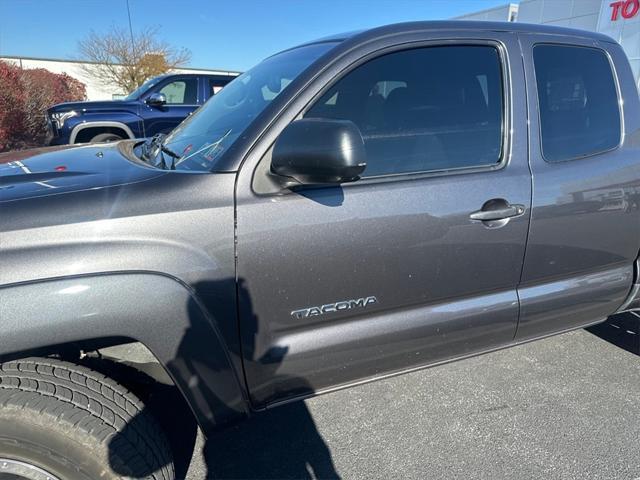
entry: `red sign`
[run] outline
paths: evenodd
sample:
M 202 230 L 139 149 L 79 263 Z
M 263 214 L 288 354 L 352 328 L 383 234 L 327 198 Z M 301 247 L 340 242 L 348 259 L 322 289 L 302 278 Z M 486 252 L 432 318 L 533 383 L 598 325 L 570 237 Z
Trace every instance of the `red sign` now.
M 611 20 L 616 22 L 621 14 L 624 19 L 628 19 L 633 17 L 637 15 L 640 10 L 640 0 L 621 0 L 610 4 L 612 11 Z

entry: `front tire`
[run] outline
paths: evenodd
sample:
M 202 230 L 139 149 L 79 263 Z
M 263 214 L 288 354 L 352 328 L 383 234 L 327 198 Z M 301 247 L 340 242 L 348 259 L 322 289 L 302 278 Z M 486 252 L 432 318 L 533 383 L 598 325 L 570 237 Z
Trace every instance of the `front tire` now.
M 38 469 L 59 480 L 77 480 L 130 478 L 156 480 L 170 480 L 174 478 L 173 460 L 166 436 L 138 398 L 111 379 L 90 369 L 58 360 L 42 358 L 32 358 L 0 364 L 0 479 L 4 462 L 6 473 L 27 466 L 20 478 L 38 479 Z

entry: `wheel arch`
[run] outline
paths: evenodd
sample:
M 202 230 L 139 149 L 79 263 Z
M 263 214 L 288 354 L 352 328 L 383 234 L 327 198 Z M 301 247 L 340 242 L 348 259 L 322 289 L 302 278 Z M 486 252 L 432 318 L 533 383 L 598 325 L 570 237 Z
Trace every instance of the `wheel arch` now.
M 185 399 L 203 430 L 209 431 L 215 427 L 239 420 L 249 413 L 249 404 L 240 373 L 235 368 L 218 327 L 218 321 L 235 321 L 235 319 L 213 319 L 188 287 L 173 277 L 153 272 L 127 272 L 76 276 L 0 286 L 0 304 L 2 308 L 0 327 L 3 332 L 3 340 L 0 344 L 0 360 L 50 351 L 54 346 L 84 345 L 97 348 L 136 341 L 143 345 L 163 367 Z
M 89 121 L 75 125 L 71 131 L 69 139 L 69 143 L 72 144 L 76 143 L 76 140 L 81 133 L 89 129 L 94 130 L 97 132 L 104 130 L 104 133 L 111 132 L 115 130 L 122 132 L 125 136 L 125 138 L 132 139 L 136 137 L 129 126 L 122 122 L 116 121 Z

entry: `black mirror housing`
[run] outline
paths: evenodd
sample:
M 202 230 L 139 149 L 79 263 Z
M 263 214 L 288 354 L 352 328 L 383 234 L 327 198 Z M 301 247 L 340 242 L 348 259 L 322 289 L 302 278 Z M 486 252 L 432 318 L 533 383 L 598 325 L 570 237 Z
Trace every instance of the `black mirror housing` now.
M 271 160 L 271 173 L 294 180 L 293 184 L 319 185 L 352 182 L 358 180 L 366 167 L 366 154 L 362 136 L 357 126 L 352 121 L 317 118 L 295 120 L 285 128 L 276 141 Z
M 162 93 L 152 93 L 146 100 L 147 105 L 158 107 L 156 106 L 161 106 L 166 104 L 166 96 Z

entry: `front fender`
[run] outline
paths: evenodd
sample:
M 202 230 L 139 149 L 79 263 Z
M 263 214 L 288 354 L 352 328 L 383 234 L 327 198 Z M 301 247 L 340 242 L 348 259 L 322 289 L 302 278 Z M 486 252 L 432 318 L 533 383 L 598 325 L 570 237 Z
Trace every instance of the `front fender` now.
M 163 365 L 189 404 L 204 431 L 244 417 L 249 412 L 247 398 L 219 330 L 218 319 L 211 318 L 194 293 L 186 286 L 172 277 L 150 272 L 126 273 L 87 275 L 4 286 L 0 288 L 0 326 L 2 333 L 0 345 L 0 356 L 71 342 L 112 337 L 126 337 L 143 343 Z

